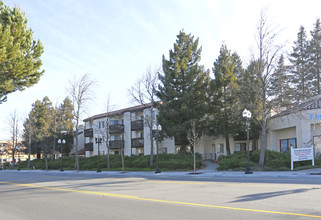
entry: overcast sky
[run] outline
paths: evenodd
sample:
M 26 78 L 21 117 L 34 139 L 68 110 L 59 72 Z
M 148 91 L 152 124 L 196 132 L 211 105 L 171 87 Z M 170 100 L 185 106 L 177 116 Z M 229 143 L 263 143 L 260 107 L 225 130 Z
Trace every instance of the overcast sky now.
M 255 51 L 255 33 L 261 9 L 267 7 L 269 16 L 273 24 L 283 30 L 279 38 L 280 43 L 287 42 L 286 48 L 292 48 L 301 24 L 306 28 L 308 36 L 317 18 L 321 16 L 321 1 L 283 0 L 267 1 L 259 0 L 208 0 L 123 0 L 3 0 L 5 4 L 11 7 L 16 6 L 26 13 L 28 20 L 28 26 L 34 31 L 34 38 L 40 39 L 44 46 L 44 52 L 42 56 L 44 73 L 38 84 L 21 92 L 10 94 L 7 102 L 0 105 L 0 140 L 6 140 L 10 138 L 8 120 L 12 111 L 16 110 L 22 119 L 20 124 L 22 130 L 22 122 L 31 110 L 31 106 L 37 99 L 41 100 L 47 95 L 54 105 L 59 105 L 67 95 L 66 90 L 69 86 L 69 81 L 86 73 L 100 84 L 94 88 L 96 98 L 84 118 L 94 114 L 103 113 L 106 96 L 110 92 L 111 102 L 117 109 L 131 106 L 137 104 L 131 102 L 128 90 L 142 75 L 149 66 L 156 68 L 161 66 L 162 54 L 167 58 L 180 30 L 184 29 L 186 33 L 190 33 L 199 39 L 199 44 L 202 48 L 202 58 L 201 62 L 207 69 L 211 69 L 223 42 L 233 51 L 237 52 L 241 56 L 245 68 L 250 58 L 251 51 Z

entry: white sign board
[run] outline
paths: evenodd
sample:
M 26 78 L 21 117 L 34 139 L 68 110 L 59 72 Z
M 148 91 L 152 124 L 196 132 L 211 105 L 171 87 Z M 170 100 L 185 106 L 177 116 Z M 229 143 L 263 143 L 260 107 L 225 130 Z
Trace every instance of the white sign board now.
M 291 147 L 291 170 L 293 170 L 293 162 L 296 161 L 301 161 L 312 160 L 312 164 L 314 167 L 314 160 L 313 147 L 305 148 L 301 148 L 293 149 L 293 147 Z

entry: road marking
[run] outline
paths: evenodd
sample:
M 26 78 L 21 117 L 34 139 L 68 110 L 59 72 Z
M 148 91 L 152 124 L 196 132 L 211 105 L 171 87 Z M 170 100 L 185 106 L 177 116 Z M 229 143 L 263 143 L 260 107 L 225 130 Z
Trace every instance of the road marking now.
M 193 184 L 198 185 L 203 185 L 212 184 L 208 182 L 192 182 L 176 181 L 149 181 L 147 182 L 156 183 L 166 183 L 181 184 L 190 184 L 195 185 Z
M 6 182 L 0 181 L 0 184 L 7 184 L 21 186 L 31 187 L 36 188 L 49 189 L 53 190 L 71 192 L 89 194 L 106 196 L 120 198 L 134 199 L 135 200 L 148 201 L 164 203 L 171 204 L 190 205 L 191 206 L 206 207 L 222 209 L 233 210 L 245 211 L 254 212 L 285 215 L 296 216 L 315 218 L 320 218 L 321 220 L 321 216 L 304 214 L 274 211 L 262 210 L 254 209 L 240 208 L 223 206 L 211 205 L 194 203 L 184 202 L 173 201 L 156 199 L 142 198 L 137 196 L 133 196 L 120 194 L 107 193 L 91 191 L 84 191 L 68 189 L 57 188 L 53 187 L 39 186 L 31 184 L 16 183 Z

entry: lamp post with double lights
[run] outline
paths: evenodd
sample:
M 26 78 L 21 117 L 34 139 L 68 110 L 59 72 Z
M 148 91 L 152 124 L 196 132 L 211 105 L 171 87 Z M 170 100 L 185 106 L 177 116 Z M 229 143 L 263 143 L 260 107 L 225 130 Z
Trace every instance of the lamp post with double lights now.
M 95 139 L 96 144 L 98 144 L 98 165 L 97 172 L 101 172 L 100 163 L 100 146 L 99 146 L 102 142 L 102 137 L 100 136 L 96 136 Z
M 61 161 L 60 173 L 61 172 L 63 172 L 64 171 L 63 166 L 63 144 L 67 143 L 66 142 L 65 139 L 58 139 L 58 143 L 60 146 L 60 156 L 59 154 Z
M 154 124 L 152 128 L 153 132 L 154 132 L 154 136 L 156 141 L 156 148 L 157 156 L 156 169 L 155 173 L 161 173 L 161 171 L 159 167 L 159 163 L 158 152 L 159 148 L 158 150 L 158 143 L 160 135 L 160 133 L 162 129 L 161 125 L 156 126 L 156 124 Z
M 245 174 L 253 174 L 253 172 L 250 167 L 250 163 L 249 148 L 249 131 L 251 116 L 252 115 L 250 111 L 246 109 L 245 108 L 242 114 L 242 115 L 245 120 L 246 129 L 247 135 L 247 152 L 248 150 L 247 154 L 248 160 L 247 166 L 245 172 Z

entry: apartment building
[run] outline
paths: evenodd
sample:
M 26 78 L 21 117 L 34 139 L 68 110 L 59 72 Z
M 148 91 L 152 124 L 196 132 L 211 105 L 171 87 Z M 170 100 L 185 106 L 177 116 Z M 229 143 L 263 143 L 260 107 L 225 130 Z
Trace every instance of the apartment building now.
M 156 108 L 151 114 L 151 105 L 139 105 L 106 113 L 95 115 L 84 120 L 84 137 L 85 139 L 84 144 L 85 156 L 88 157 L 94 155 L 98 155 L 98 144 L 99 144 L 99 153 L 102 155 L 107 154 L 107 143 L 109 146 L 109 150 L 110 154 L 120 154 L 122 150 L 125 156 L 138 155 L 142 154 L 146 155 L 150 155 L 151 147 L 151 133 L 149 124 L 151 123 L 155 124 L 157 112 Z M 173 139 L 166 139 L 159 143 L 158 144 L 158 153 L 175 153 L 175 144 Z M 98 143 L 96 143 L 96 137 L 102 137 L 102 143 Z M 156 143 L 153 139 L 153 149 L 155 155 L 156 153 Z

